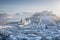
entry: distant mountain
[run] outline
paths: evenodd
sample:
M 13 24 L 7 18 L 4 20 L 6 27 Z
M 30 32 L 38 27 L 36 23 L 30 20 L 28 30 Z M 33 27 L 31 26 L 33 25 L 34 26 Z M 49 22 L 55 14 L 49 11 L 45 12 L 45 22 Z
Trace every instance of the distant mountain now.
M 42 12 L 36 13 L 30 17 L 31 22 L 34 24 L 43 24 L 48 25 L 49 24 L 56 25 L 57 24 L 56 21 L 60 21 L 60 17 L 58 17 L 54 14 L 51 13 L 53 12 L 44 11 Z
M 7 17 L 8 15 L 4 13 L 0 13 L 0 25 L 5 24 L 3 23 L 8 22 Z
M 34 14 L 30 12 L 21 12 L 19 13 L 13 14 L 18 17 L 16 18 L 24 18 L 22 19 L 30 17 L 30 16 Z
M 60 17 L 57 17 L 55 14 L 52 14 L 52 12 L 48 12 L 48 11 L 42 11 L 42 12 L 34 13 L 34 14 L 32 14 L 30 17 L 28 17 L 30 19 L 31 22 L 31 24 L 48 25 L 48 24 L 51 25 L 52 24 L 52 25 L 56 25 L 60 23 L 59 21 L 60 21 Z M 25 12 L 21 14 L 21 13 L 16 13 L 14 16 L 12 15 L 12 17 L 14 17 L 12 20 L 14 21 L 14 20 L 17 20 L 17 22 L 15 21 L 15 22 L 10 22 L 10 23 L 8 23 L 10 25 L 11 24 L 11 25 L 15 25 L 16 24 L 17 25 L 19 23 L 20 20 L 17 19 L 21 19 L 22 18 L 22 19 L 25 19 L 25 17 L 22 17 L 22 16 L 26 16 L 30 14 Z M 25 14 L 24 14 L 25 13 Z M 27 18 L 27 17 L 26 17 Z
M 6 13 L 0 13 L 0 25 L 4 24 L 8 22 L 15 21 L 17 19 L 13 18 L 15 17 Z

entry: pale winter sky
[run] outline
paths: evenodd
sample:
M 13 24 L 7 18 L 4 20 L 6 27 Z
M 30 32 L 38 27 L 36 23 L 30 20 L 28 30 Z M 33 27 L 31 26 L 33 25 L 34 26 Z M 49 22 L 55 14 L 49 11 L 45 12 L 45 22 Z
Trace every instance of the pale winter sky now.
M 38 12 L 44 10 L 53 11 L 53 13 L 54 13 L 59 16 L 60 16 L 60 0 L 0 0 L 0 12 L 6 12 L 11 14 L 21 12 Z

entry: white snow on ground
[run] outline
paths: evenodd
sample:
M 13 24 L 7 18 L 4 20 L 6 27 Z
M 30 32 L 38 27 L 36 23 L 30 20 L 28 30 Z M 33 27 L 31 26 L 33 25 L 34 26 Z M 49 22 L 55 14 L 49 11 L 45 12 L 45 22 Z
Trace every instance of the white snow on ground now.
M 31 21 L 31 23 L 28 25 L 21 27 L 18 24 L 16 24 L 16 21 L 15 24 L 12 24 L 12 25 L 11 24 L 8 24 L 9 26 L 6 26 L 6 27 L 3 26 L 3 29 L 1 25 L 1 28 L 0 28 L 0 38 L 1 40 L 60 40 L 60 22 L 59 22 L 60 20 L 53 19 L 53 17 L 55 17 L 55 15 L 52 14 L 49 14 L 45 12 L 46 14 L 43 13 L 39 13 L 32 15 L 31 17 L 29 17 Z M 10 27 L 10 25 L 13 27 Z M 12 26 L 12 25 L 15 25 L 15 26 Z M 15 24 L 16 24 L 16 25 Z

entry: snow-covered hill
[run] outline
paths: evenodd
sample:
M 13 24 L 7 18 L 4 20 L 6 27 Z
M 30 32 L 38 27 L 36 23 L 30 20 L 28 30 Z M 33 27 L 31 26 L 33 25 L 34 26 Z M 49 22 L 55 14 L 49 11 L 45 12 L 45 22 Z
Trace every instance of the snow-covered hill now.
M 60 18 L 50 12 L 44 11 L 42 12 L 36 13 L 34 14 L 30 17 L 29 18 L 31 21 L 32 22 L 28 25 L 21 27 L 17 24 L 20 22 L 11 22 L 7 25 L 11 26 L 9 24 L 15 25 L 17 26 L 13 26 L 10 28 L 0 28 L 0 39 L 3 40 L 60 40 Z

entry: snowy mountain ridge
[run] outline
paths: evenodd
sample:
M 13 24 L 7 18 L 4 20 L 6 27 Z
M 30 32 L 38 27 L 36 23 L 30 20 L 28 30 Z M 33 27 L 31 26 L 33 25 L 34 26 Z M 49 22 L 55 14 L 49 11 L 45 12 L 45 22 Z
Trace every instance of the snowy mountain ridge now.
M 59 19 L 56 15 L 52 14 L 51 13 L 51 12 L 44 11 L 42 12 L 33 14 L 32 16 L 27 19 L 30 19 L 31 21 L 31 23 L 23 27 L 21 27 L 17 24 L 19 24 L 19 22 L 11 22 L 7 25 L 11 25 L 12 23 L 13 27 L 9 28 L 0 28 L 0 39 L 3 40 L 60 40 L 60 17 Z M 57 18 L 59 20 L 54 19 Z M 5 32 L 5 33 L 4 34 L 4 32 Z

